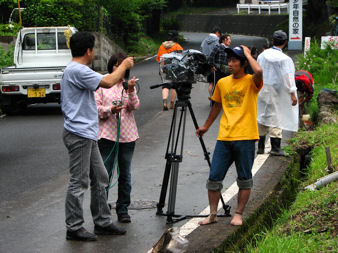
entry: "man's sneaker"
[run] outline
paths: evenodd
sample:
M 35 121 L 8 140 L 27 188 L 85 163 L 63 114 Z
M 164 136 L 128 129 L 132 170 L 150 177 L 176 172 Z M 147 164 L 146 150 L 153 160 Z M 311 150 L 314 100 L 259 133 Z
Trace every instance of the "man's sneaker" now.
M 75 231 L 67 231 L 66 235 L 66 239 L 68 240 L 83 241 L 95 241 L 97 240 L 97 236 L 96 235 L 89 232 L 84 228 L 81 228 Z
M 118 221 L 122 223 L 130 223 L 131 221 L 131 217 L 126 213 L 122 214 L 118 214 Z
M 122 228 L 118 227 L 113 224 L 110 224 L 110 225 L 106 227 L 102 227 L 97 225 L 94 226 L 94 233 L 97 235 L 122 235 L 126 233 L 126 232 L 127 231 Z

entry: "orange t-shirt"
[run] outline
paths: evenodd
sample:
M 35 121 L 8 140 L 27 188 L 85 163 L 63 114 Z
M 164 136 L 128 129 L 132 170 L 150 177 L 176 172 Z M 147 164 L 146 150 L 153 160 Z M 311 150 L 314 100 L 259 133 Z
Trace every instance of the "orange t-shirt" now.
M 166 54 L 170 53 L 174 51 L 180 50 L 184 50 L 183 49 L 178 43 L 175 43 L 174 45 L 169 48 L 164 47 L 164 46 L 162 43 L 158 51 L 157 58 L 155 59 L 159 62 L 160 61 L 160 57 L 164 54 Z

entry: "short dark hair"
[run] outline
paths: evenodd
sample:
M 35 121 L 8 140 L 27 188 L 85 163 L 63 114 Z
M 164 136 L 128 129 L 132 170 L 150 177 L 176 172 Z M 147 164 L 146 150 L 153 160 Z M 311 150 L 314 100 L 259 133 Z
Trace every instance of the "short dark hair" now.
M 219 26 L 214 26 L 212 30 L 212 34 L 213 33 L 219 32 L 217 33 L 221 34 L 221 30 Z
M 280 46 L 284 44 L 286 40 L 284 40 L 272 39 L 272 42 L 273 46 Z
M 95 42 L 95 36 L 88 32 L 76 32 L 70 39 L 70 46 L 71 52 L 73 57 L 79 57 L 84 56 L 87 50 L 88 49 L 93 50 L 93 49 Z
M 244 58 L 240 57 L 235 54 L 228 54 L 227 57 L 228 60 L 233 57 L 239 60 L 240 61 L 240 65 L 241 67 L 245 65 L 246 62 L 248 62 L 247 58 L 245 56 Z
M 125 58 L 127 58 L 127 55 L 125 53 L 121 52 L 116 52 L 118 53 L 113 54 L 108 62 L 107 66 L 107 70 L 110 74 L 111 73 L 113 72 L 113 68 L 116 64 L 120 65 Z
M 170 30 L 168 33 L 168 40 L 171 41 L 177 42 L 178 40 L 179 35 L 177 31 L 175 30 Z
M 219 43 L 221 44 L 223 40 L 227 40 L 228 37 L 231 37 L 230 34 L 226 34 L 228 33 L 221 35 L 219 39 Z
M 269 48 L 268 44 L 263 44 L 262 49 L 268 49 Z

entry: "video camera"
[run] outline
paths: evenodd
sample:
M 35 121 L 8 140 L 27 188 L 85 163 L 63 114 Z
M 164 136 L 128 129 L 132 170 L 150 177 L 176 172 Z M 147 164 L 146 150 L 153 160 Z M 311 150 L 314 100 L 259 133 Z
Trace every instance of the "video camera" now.
M 207 58 L 204 54 L 197 50 L 189 49 L 190 50 L 185 50 L 180 53 L 178 52 L 174 52 L 167 54 L 162 55 L 160 58 L 160 74 L 163 80 L 168 80 L 174 83 L 195 83 L 198 79 L 198 75 L 202 74 L 202 75 L 206 76 L 210 73 L 211 67 L 207 62 Z

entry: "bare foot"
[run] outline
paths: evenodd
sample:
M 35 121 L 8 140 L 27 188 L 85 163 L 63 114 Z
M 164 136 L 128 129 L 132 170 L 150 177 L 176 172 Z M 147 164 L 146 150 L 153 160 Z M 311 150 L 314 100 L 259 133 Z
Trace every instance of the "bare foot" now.
M 203 220 L 197 223 L 200 225 L 206 225 L 214 223 L 218 222 L 217 221 L 217 215 L 215 214 L 210 214 L 208 217 Z
M 237 213 L 235 213 L 232 220 L 231 220 L 230 224 L 234 226 L 241 226 L 243 222 L 242 219 L 242 215 Z

